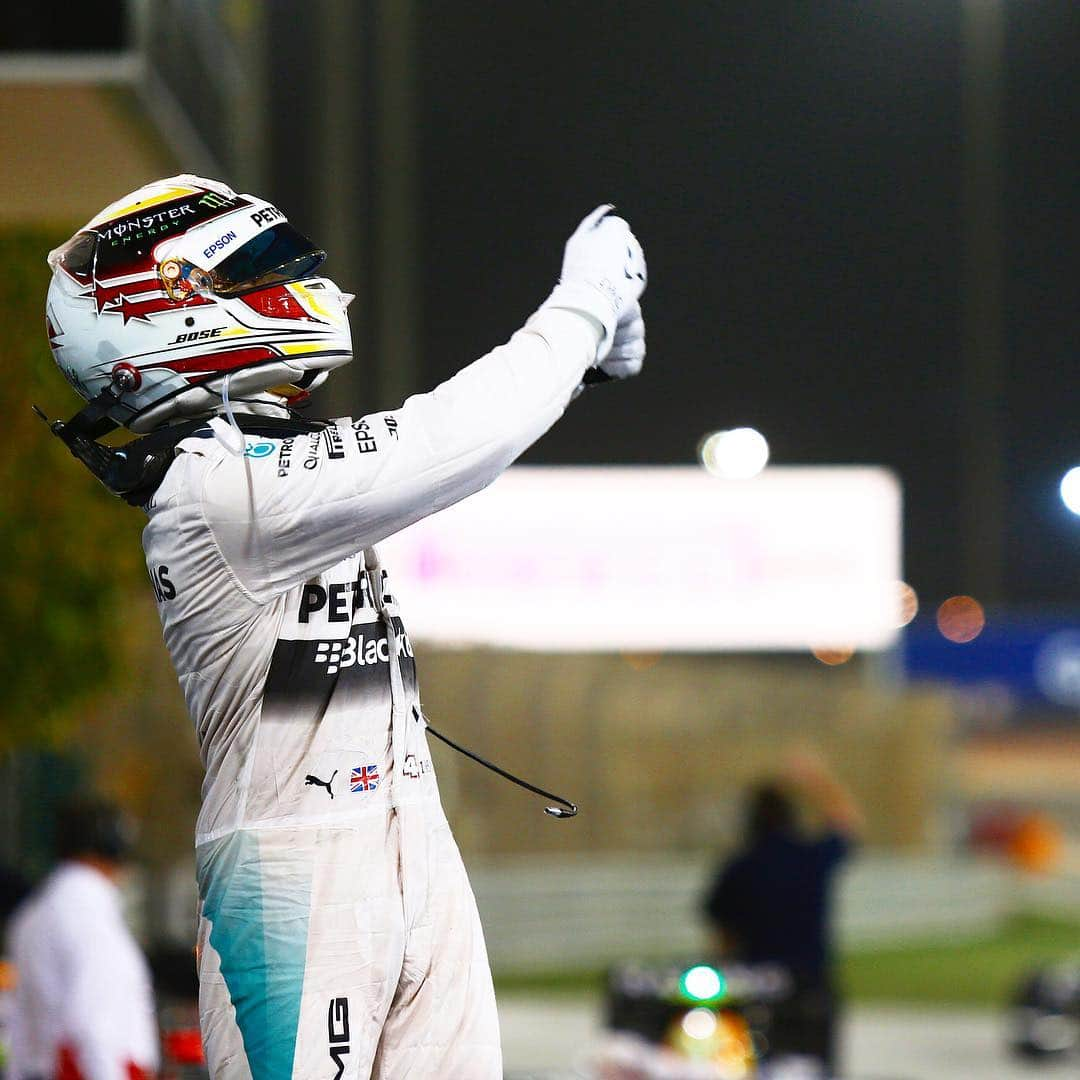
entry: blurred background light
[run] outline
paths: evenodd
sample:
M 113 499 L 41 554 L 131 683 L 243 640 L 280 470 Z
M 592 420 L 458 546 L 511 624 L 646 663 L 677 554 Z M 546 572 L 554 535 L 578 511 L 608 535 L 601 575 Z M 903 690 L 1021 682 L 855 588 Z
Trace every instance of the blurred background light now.
M 734 480 L 749 479 L 759 474 L 765 467 L 769 458 L 769 446 L 764 436 L 755 429 L 746 427 L 713 432 L 702 440 L 699 451 L 700 460 L 709 473 L 720 478 Z
M 978 637 L 985 625 L 985 614 L 982 605 L 972 597 L 964 595 L 957 595 L 949 598 L 940 605 L 937 614 L 937 624 L 940 632 L 948 640 L 958 644 L 968 643 Z
M 716 968 L 706 965 L 698 965 L 687 970 L 681 977 L 680 986 L 685 996 L 697 1001 L 712 1001 L 723 996 L 726 991 L 726 982 L 723 976 Z
M 682 1021 L 682 1028 L 686 1035 L 692 1039 L 703 1040 L 712 1038 L 716 1032 L 717 1026 L 717 1017 L 709 1008 L 694 1008 L 686 1013 Z
M 817 647 L 812 650 L 812 654 L 822 663 L 828 666 L 838 666 L 844 664 L 854 656 L 855 648 L 848 646 L 833 646 L 831 647 Z
M 1080 515 L 1080 466 L 1074 466 L 1065 473 L 1060 484 L 1060 495 L 1065 505 L 1073 514 Z
M 911 623 L 914 619 L 918 611 L 919 603 L 917 594 L 913 587 L 900 580 L 897 584 L 898 598 L 896 627 L 901 628 Z

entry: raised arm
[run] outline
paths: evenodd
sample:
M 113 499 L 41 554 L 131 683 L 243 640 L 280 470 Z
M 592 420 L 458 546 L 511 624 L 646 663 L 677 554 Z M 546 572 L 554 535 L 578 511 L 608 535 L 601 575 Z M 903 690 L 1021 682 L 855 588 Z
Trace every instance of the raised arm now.
M 626 222 L 600 207 L 585 219 L 567 243 L 561 280 L 545 303 L 507 343 L 474 362 L 429 393 L 410 397 L 399 410 L 339 422 L 331 433 L 297 438 L 283 469 L 279 454 L 263 458 L 220 455 L 208 471 L 203 496 L 205 517 L 231 570 L 254 599 L 261 602 L 368 546 L 486 486 L 556 421 L 592 366 L 614 379 L 638 373 L 644 353 L 644 332 L 637 300 L 645 286 L 644 257 Z
M 853 839 L 861 837 L 865 827 L 865 820 L 861 807 L 851 792 L 831 771 L 822 755 L 809 749 L 800 749 L 789 754 L 783 772 L 783 777 L 825 821 L 830 828 Z

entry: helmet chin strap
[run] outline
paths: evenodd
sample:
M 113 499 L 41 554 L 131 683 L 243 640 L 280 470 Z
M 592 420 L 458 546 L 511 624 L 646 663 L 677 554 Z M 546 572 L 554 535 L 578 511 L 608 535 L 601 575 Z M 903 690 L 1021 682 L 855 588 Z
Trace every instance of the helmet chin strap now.
M 228 423 L 217 417 L 209 418 L 205 415 L 173 424 L 166 424 L 117 448 L 102 445 L 97 440 L 122 426 L 109 414 L 125 407 L 121 398 L 132 388 L 129 374 L 120 368 L 109 384 L 67 421 L 50 420 L 36 404 L 33 409 L 49 428 L 109 491 L 133 505 L 144 505 L 153 494 L 173 460 L 175 447 L 183 438 L 208 425 L 227 449 L 241 456 L 245 450 L 244 430 L 228 395 L 228 375 L 223 383 L 222 400 Z M 253 433 L 292 434 L 323 429 L 325 421 L 303 421 L 289 417 L 284 403 L 244 401 L 240 404 L 245 426 Z M 258 415 L 272 409 L 276 415 Z
M 156 488 L 172 460 L 174 446 L 183 436 L 204 423 L 199 421 L 164 429 L 114 449 L 95 441 L 121 425 L 107 414 L 121 403 L 121 396 L 130 388 L 122 372 L 115 374 L 110 384 L 92 399 L 68 421 L 51 421 L 36 404 L 33 409 L 49 426 L 52 433 L 63 441 L 73 455 L 114 494 L 135 505 L 140 505 Z

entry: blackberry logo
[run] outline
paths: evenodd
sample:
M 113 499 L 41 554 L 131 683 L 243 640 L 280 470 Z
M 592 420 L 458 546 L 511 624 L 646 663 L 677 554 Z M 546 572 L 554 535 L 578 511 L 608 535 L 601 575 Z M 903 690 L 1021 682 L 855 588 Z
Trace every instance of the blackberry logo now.
M 365 639 L 361 634 L 341 640 L 321 642 L 317 643 L 314 658 L 315 664 L 326 664 L 326 675 L 334 675 L 340 671 L 354 666 L 359 667 L 389 663 L 389 649 L 387 637 Z M 403 630 L 399 630 L 397 642 L 398 657 L 413 658 L 414 654 L 408 637 Z
M 316 664 L 327 664 L 327 675 L 336 673 L 339 669 L 339 663 L 342 651 L 342 642 L 320 642 L 317 647 L 315 658 Z

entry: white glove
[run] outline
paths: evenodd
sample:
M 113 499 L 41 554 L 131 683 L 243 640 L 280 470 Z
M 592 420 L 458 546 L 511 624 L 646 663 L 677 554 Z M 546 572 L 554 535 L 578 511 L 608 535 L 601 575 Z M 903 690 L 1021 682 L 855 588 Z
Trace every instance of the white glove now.
M 624 219 L 611 214 L 611 204 L 603 204 L 587 215 L 566 243 L 560 282 L 544 305 L 574 310 L 595 320 L 602 330 L 596 358 L 598 364 L 610 354 L 618 324 L 634 310 L 646 284 L 647 274 L 643 250 Z
M 645 328 L 639 301 L 635 300 L 617 324 L 611 348 L 607 355 L 596 367 L 610 379 L 626 379 L 637 375 L 641 371 L 646 351 Z
M 645 330 L 639 302 L 635 301 L 617 325 L 612 345 L 606 357 L 595 366 L 589 368 L 570 399 L 575 400 L 588 385 L 633 377 L 640 373 L 645 355 Z

